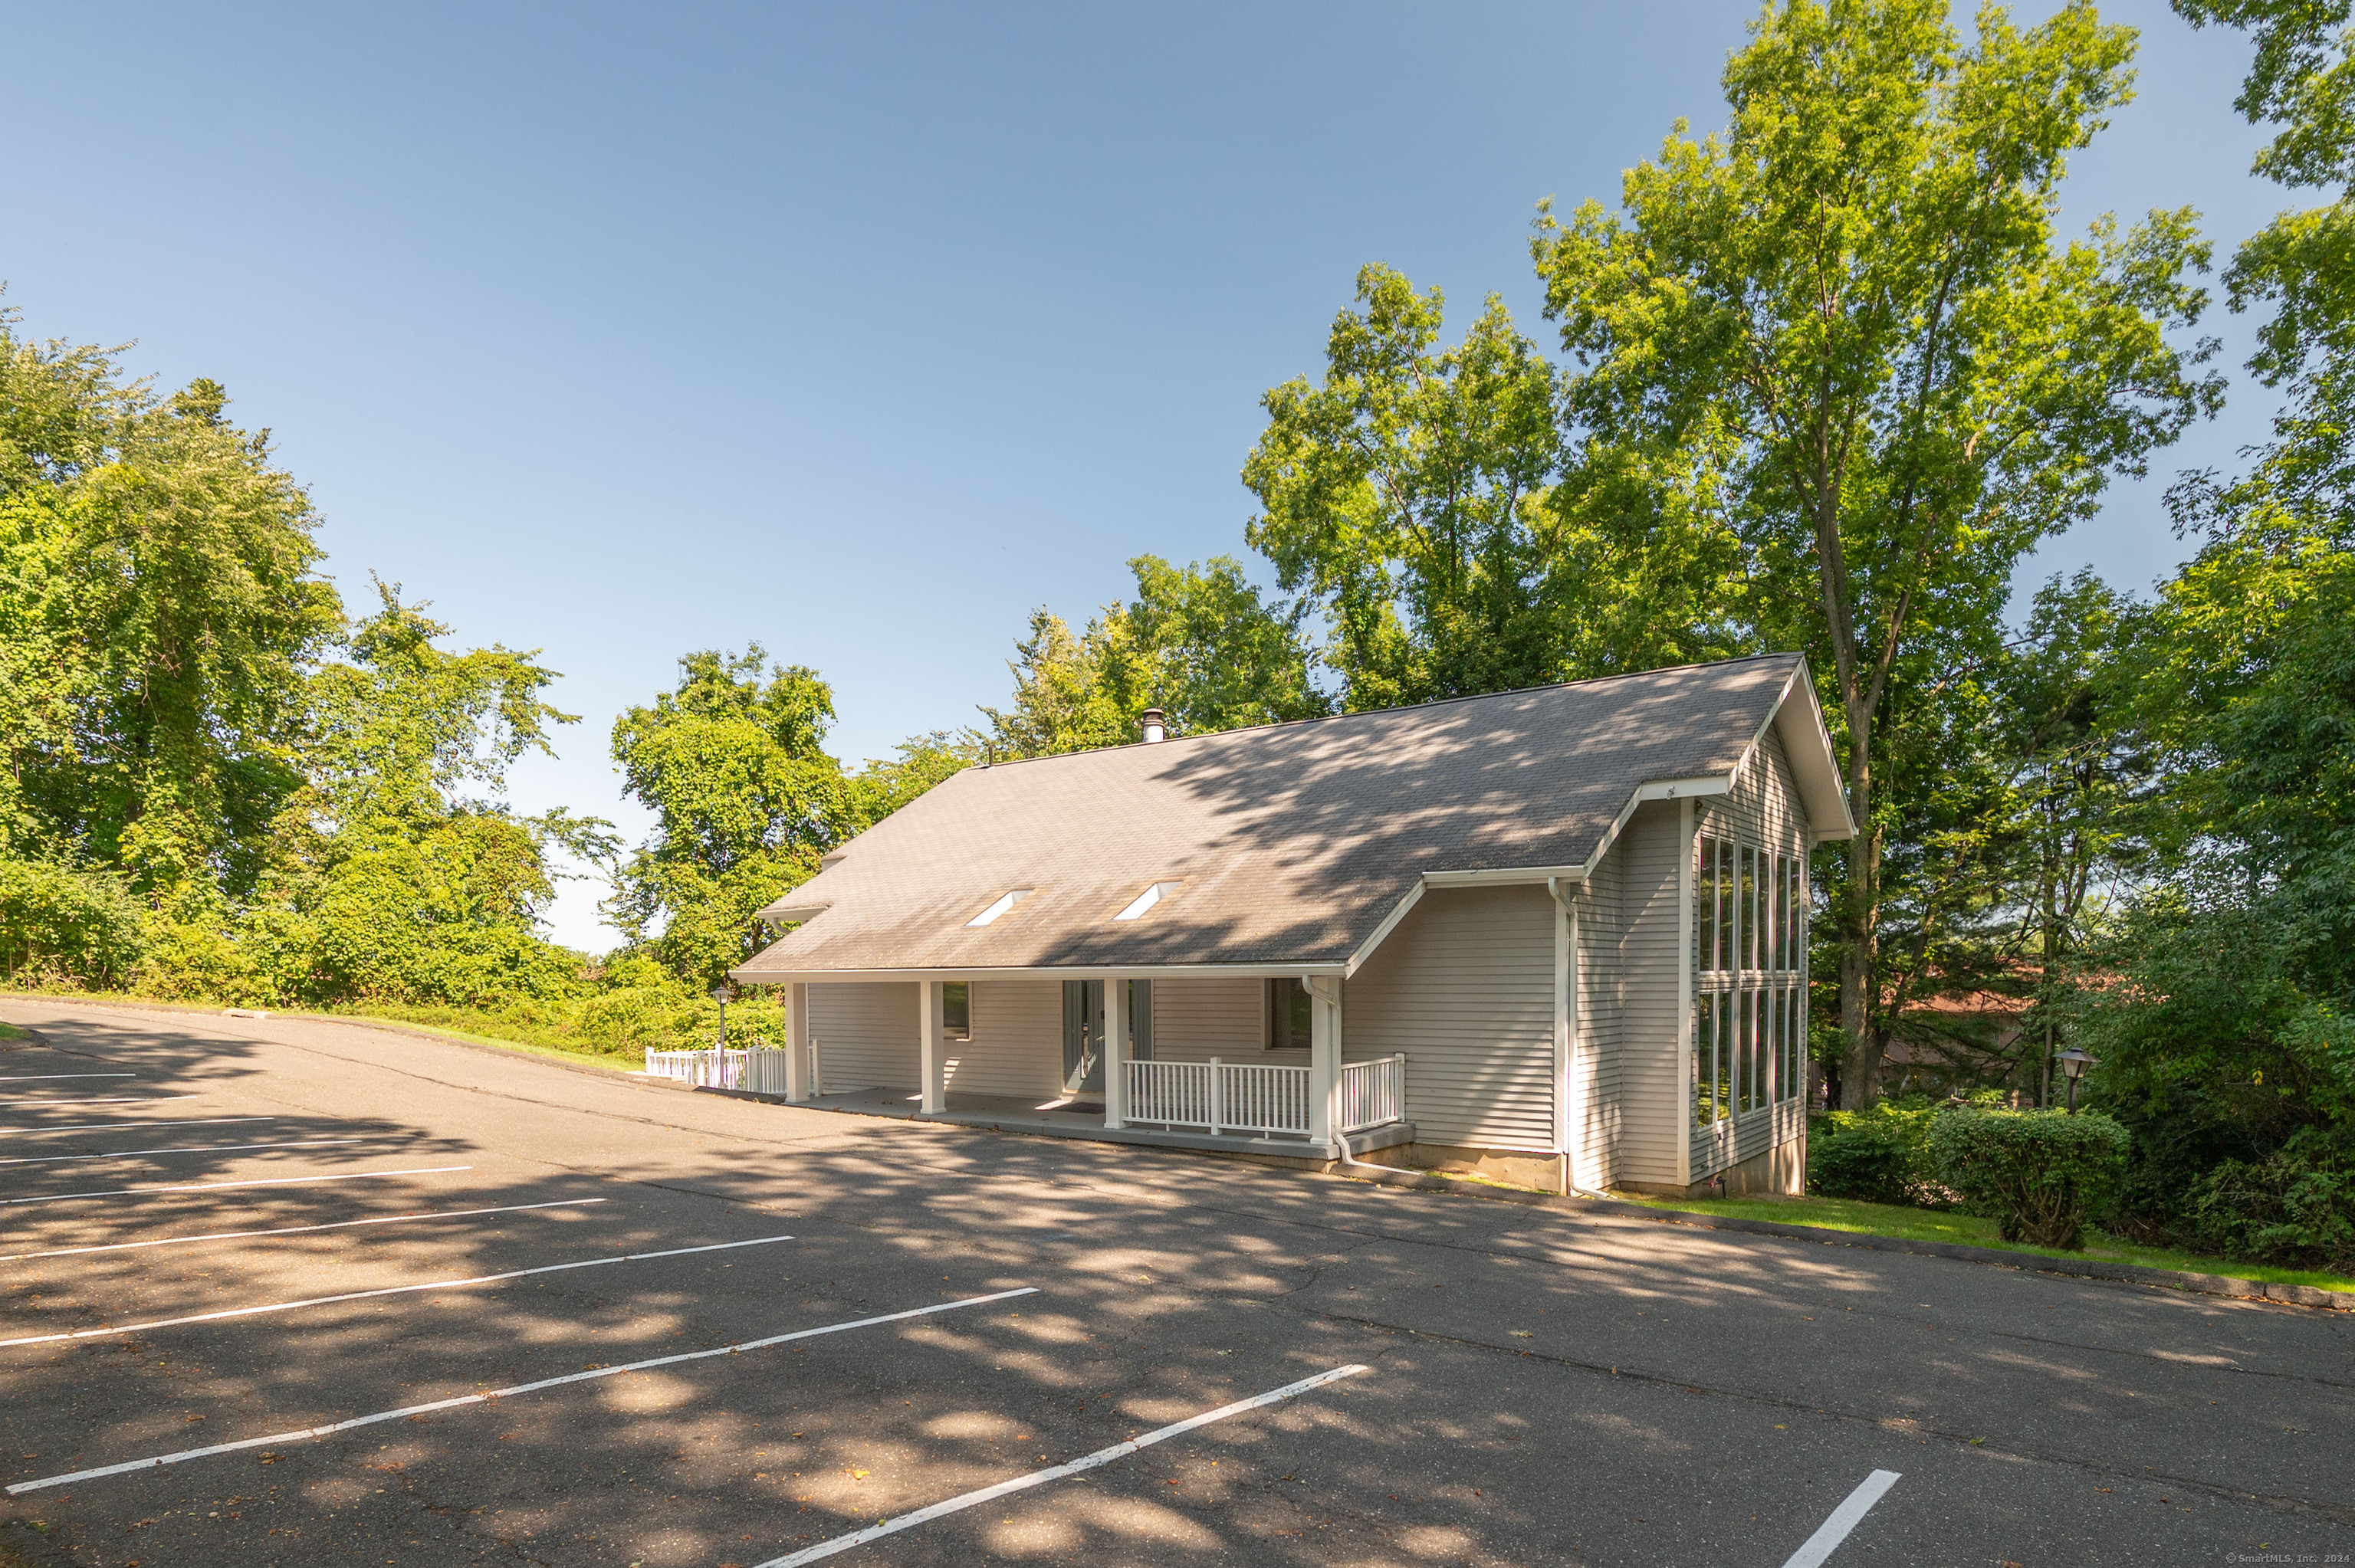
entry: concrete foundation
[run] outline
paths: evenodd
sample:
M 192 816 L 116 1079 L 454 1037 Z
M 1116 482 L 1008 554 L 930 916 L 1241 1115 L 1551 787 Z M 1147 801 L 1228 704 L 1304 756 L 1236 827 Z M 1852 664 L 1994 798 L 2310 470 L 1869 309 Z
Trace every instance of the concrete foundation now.
M 1693 1198 L 1761 1196 L 1796 1196 L 1804 1195 L 1806 1161 L 1806 1139 L 1802 1136 L 1686 1186 L 1636 1182 L 1618 1183 L 1624 1190 L 1662 1196 Z
M 1450 1146 L 1420 1141 L 1391 1147 L 1359 1157 L 1362 1161 L 1411 1170 L 1425 1170 L 1477 1175 L 1517 1185 L 1556 1192 L 1561 1190 L 1563 1165 L 1561 1156 L 1540 1152 L 1497 1150 L 1476 1147 Z

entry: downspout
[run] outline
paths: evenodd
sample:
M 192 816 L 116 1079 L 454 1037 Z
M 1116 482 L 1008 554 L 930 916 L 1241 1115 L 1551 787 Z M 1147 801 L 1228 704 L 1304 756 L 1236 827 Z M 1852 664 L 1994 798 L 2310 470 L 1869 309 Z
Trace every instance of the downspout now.
M 1562 877 L 1551 874 L 1546 878 L 1546 888 L 1557 906 L 1567 927 L 1568 957 L 1564 1002 L 1567 1012 L 1562 1091 L 1567 1104 L 1572 1092 L 1578 1037 L 1577 1018 L 1577 911 Z M 1565 1112 L 1560 1158 L 1560 1189 L 1561 1195 L 1607 1200 L 1607 1195 L 1576 1187 L 1572 1179 L 1571 1143 L 1572 1118 Z

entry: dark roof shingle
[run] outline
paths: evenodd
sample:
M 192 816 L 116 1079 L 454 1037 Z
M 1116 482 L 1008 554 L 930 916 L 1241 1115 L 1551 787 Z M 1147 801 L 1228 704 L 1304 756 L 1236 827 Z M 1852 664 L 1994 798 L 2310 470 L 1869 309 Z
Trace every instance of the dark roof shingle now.
M 772 910 L 825 909 L 734 971 L 743 980 L 852 971 L 1222 964 L 1315 965 L 1346 962 L 1426 872 L 1582 865 L 1643 783 L 1727 774 L 1741 761 L 1801 669 L 1796 655 L 1772 655 L 1005 764 L 958 774 L 845 845 L 829 866 Z M 1154 881 L 1178 885 L 1143 918 L 1117 923 L 1112 917 Z M 1034 890 L 987 927 L 965 924 L 1004 892 Z

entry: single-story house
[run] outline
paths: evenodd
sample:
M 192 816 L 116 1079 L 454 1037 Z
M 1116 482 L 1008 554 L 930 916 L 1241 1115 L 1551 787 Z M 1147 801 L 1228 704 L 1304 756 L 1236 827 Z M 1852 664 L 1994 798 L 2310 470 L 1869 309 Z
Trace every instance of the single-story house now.
M 787 931 L 731 974 L 738 983 L 787 987 L 786 1098 L 1180 1146 L 1499 1171 L 1569 1189 L 1796 1191 L 1804 1167 L 1809 847 L 1855 832 L 1817 696 L 1799 656 L 1769 655 L 1181 738 L 1164 738 L 1153 714 L 1138 744 L 965 769 L 825 857 L 822 871 L 762 913 Z

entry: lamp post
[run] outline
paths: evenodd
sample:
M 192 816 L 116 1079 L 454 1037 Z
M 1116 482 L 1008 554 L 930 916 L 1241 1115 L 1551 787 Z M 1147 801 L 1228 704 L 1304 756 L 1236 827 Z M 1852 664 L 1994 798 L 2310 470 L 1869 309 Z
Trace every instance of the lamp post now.
M 723 1087 L 726 1084 L 727 1066 L 726 1044 L 726 1006 L 733 992 L 733 986 L 725 979 L 712 987 L 708 994 L 719 1005 L 719 1042 L 715 1062 L 715 1075 Z
M 2079 1083 L 2089 1067 L 2098 1065 L 2098 1060 L 2079 1048 L 2073 1047 L 2053 1058 L 2064 1075 L 2067 1084 L 2067 1113 L 2073 1116 Z

